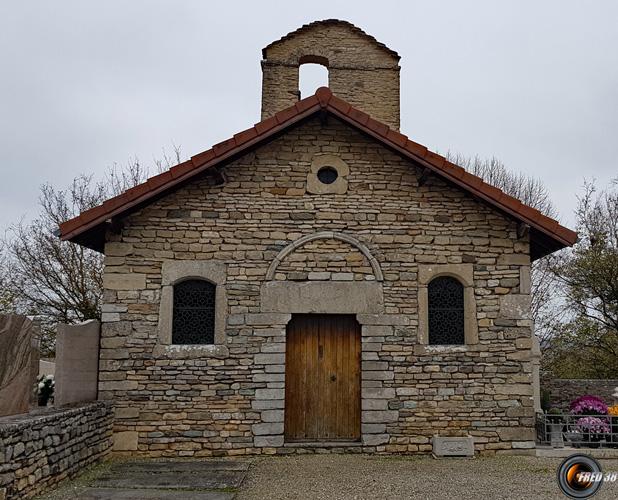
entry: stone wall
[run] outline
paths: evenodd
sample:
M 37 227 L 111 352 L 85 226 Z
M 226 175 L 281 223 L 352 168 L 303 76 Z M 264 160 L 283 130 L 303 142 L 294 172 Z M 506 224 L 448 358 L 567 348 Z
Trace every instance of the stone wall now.
M 361 110 L 394 129 L 399 130 L 400 108 L 399 59 L 391 52 L 366 35 L 362 34 L 346 23 L 326 23 L 305 29 L 267 48 L 265 58 L 262 62 L 263 79 L 262 88 L 262 120 L 294 104 L 298 101 L 299 77 L 299 65 L 303 63 L 321 63 L 329 69 L 328 86 L 335 95 L 345 100 L 357 109 Z
M 59 410 L 54 409 L 42 410 L 32 414 L 0 418 L 0 499 L 27 499 L 36 495 L 66 478 L 73 477 L 82 469 L 103 459 L 111 451 L 112 431 L 112 413 L 109 403 L 98 402 L 81 406 Z
M 550 392 L 551 406 L 565 410 L 569 408 L 570 402 L 580 396 L 587 395 L 594 395 L 600 397 L 609 405 L 613 405 L 618 404 L 618 387 L 618 379 L 552 379 L 544 378 L 541 382 L 541 389 Z
M 216 186 L 207 178 L 186 186 L 128 217 L 120 234 L 110 234 L 106 246 L 104 308 L 114 314 L 103 315 L 100 361 L 99 398 L 115 401 L 115 448 L 118 452 L 160 456 L 199 456 L 291 452 L 282 446 L 285 375 L 285 328 L 293 312 L 354 313 L 362 327 L 362 450 L 381 453 L 430 452 L 433 435 L 473 436 L 477 453 L 509 452 L 534 446 L 529 273 L 529 241 L 517 237 L 516 223 L 465 193 L 432 176 L 420 186 L 420 169 L 331 117 L 326 124 L 313 119 L 226 166 L 226 185 Z M 225 273 L 219 285 L 227 298 L 222 317 L 226 327 L 220 346 L 174 346 L 161 343 L 159 319 L 164 262 L 210 263 Z M 464 268 L 472 281 L 467 289 L 473 302 L 472 321 L 478 326 L 473 344 L 453 347 L 419 345 L 419 270 L 448 265 L 453 272 Z M 350 168 L 346 194 L 307 194 L 307 175 L 315 154 L 339 155 Z

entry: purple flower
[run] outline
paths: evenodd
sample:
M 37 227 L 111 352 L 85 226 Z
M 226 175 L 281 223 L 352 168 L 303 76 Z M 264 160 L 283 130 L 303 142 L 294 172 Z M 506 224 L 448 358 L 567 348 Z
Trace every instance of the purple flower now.
M 571 402 L 570 407 L 571 413 L 576 414 L 606 415 L 608 411 L 608 407 L 602 399 L 596 396 L 588 395 L 584 395 Z
M 610 426 L 605 420 L 595 417 L 583 417 L 578 419 L 576 423 L 576 430 L 581 432 L 585 432 L 597 434 L 607 434 L 611 432 Z

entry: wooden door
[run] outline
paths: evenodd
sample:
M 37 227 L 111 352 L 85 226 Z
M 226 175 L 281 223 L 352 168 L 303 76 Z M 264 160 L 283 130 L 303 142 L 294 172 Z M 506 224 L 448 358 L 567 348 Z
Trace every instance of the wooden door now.
M 352 441 L 360 439 L 361 408 L 360 387 L 361 338 L 360 326 L 353 315 L 331 315 L 299 314 L 293 316 L 287 328 L 285 394 L 285 436 L 287 441 Z

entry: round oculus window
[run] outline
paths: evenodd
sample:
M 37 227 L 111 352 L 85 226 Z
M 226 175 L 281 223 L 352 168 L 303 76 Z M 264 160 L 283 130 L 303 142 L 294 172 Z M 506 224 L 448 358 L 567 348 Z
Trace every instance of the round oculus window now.
M 320 169 L 317 173 L 318 180 L 324 184 L 331 184 L 336 181 L 338 177 L 338 173 L 336 169 L 332 167 L 326 166 Z

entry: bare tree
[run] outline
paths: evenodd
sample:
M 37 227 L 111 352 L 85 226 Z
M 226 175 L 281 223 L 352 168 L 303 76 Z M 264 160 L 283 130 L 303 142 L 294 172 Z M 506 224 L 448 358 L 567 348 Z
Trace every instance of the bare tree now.
M 549 192 L 540 180 L 526 175 L 508 170 L 501 161 L 494 157 L 487 159 L 476 157 L 472 158 L 448 152 L 447 158 L 492 185 L 552 218 L 557 218 L 557 210 L 551 199 Z M 531 273 L 532 277 L 531 292 L 532 300 L 531 311 L 535 324 L 535 332 L 542 345 L 551 337 L 556 324 L 560 322 L 565 313 L 564 309 L 556 298 L 556 289 L 558 285 L 552 269 L 559 256 L 551 255 L 533 262 Z
M 556 218 L 558 214 L 555 206 L 552 201 L 548 190 L 541 180 L 521 173 L 508 170 L 500 160 L 494 157 L 487 159 L 482 159 L 477 156 L 473 158 L 448 152 L 446 156 L 450 161 L 459 165 L 471 173 L 480 177 L 486 182 L 498 188 L 528 205 L 540 211 L 549 217 Z
M 5 243 L 0 240 L 0 314 L 7 314 L 15 312 L 15 298 L 9 286 L 11 273 L 10 271 L 8 254 Z
M 21 221 L 11 226 L 3 243 L 3 259 L 0 263 L 0 280 L 2 280 L 2 269 L 12 278 L 0 284 L 10 307 L 20 313 L 35 316 L 41 321 L 42 329 L 41 348 L 44 353 L 52 354 L 55 344 L 55 326 L 58 322 L 73 323 L 99 318 L 102 292 L 103 255 L 78 245 L 61 241 L 54 233 L 61 223 L 146 180 L 149 171 L 135 158 L 122 168 L 115 164 L 100 181 L 95 181 L 93 176 L 79 175 L 67 189 L 57 189 L 48 183 L 42 186 L 39 200 L 40 214 L 30 222 Z M 174 159 L 180 160 L 180 150 L 174 147 L 174 157 L 164 155 L 164 159 L 155 163 L 158 170 L 170 167 Z

